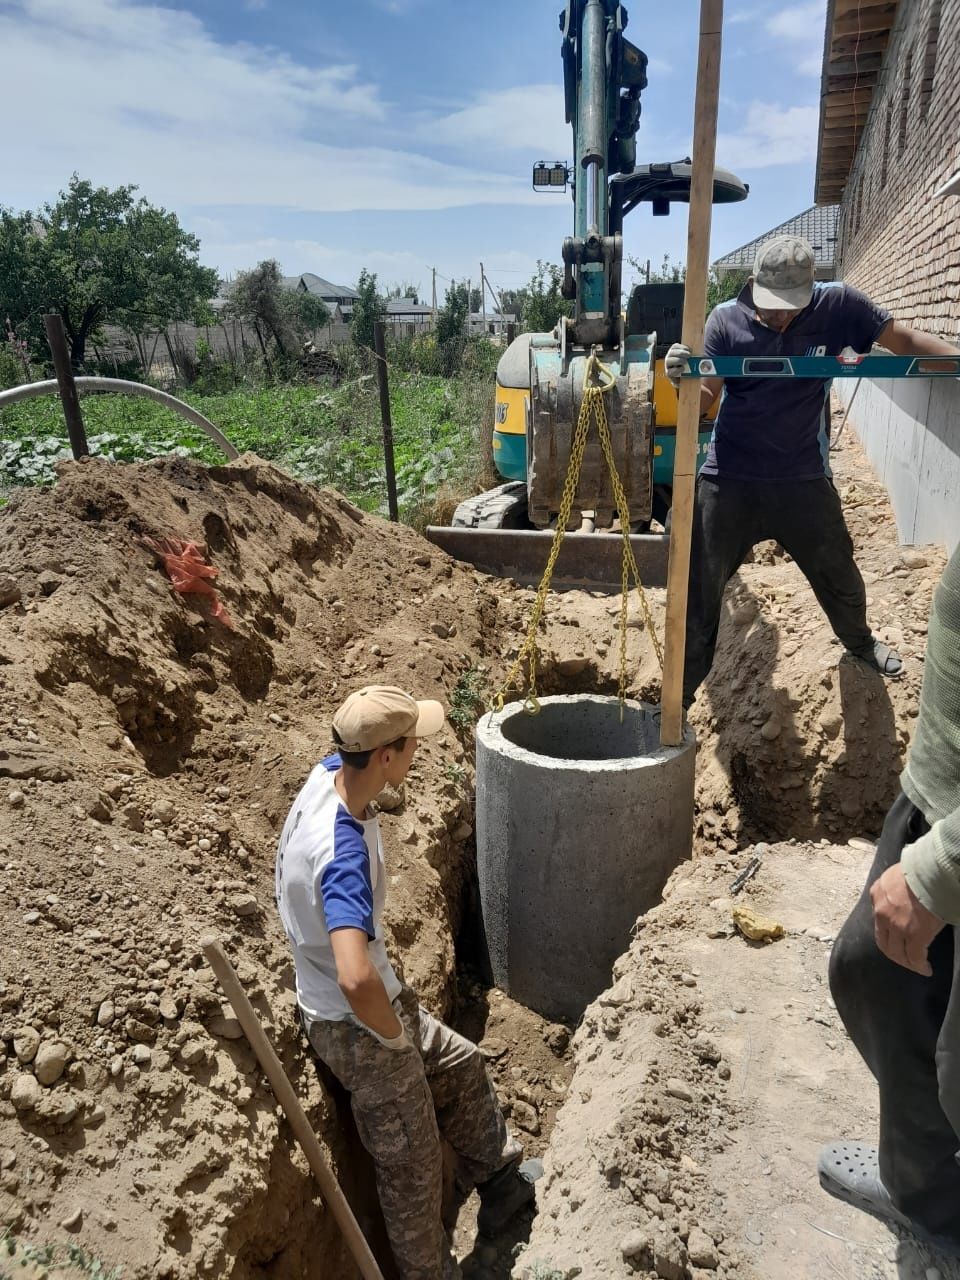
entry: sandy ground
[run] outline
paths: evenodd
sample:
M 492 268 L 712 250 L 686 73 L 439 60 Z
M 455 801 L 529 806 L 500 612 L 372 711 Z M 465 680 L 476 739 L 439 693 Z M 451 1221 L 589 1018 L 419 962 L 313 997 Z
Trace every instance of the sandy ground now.
M 78 1244 L 132 1280 L 352 1275 L 337 1232 L 197 949 L 210 927 L 224 938 L 360 1218 L 390 1273 L 370 1175 L 342 1094 L 306 1053 L 294 1015 L 288 950 L 271 906 L 275 833 L 308 769 L 329 749 L 329 714 L 350 688 L 377 680 L 413 686 L 464 713 L 421 757 L 403 795 L 385 798 L 384 831 L 391 900 L 387 918 L 390 952 L 427 1005 L 483 1042 L 502 1098 L 530 1153 L 547 1152 L 540 1213 L 500 1242 L 475 1241 L 469 1202 L 455 1235 L 467 1271 L 484 1280 L 557 1256 L 561 1275 L 636 1275 L 653 1226 L 660 1275 L 803 1276 L 923 1276 L 891 1260 L 885 1232 L 820 1195 L 812 1169 L 817 1146 L 837 1133 L 871 1133 L 874 1095 L 827 1002 L 826 943 L 808 931 L 761 950 L 708 933 L 723 926 L 725 886 L 757 840 L 772 844 L 751 897 L 789 924 L 831 935 L 860 885 L 867 853 L 844 842 L 877 833 L 908 746 L 920 686 L 926 619 L 943 552 L 898 547 L 888 503 L 849 437 L 836 467 L 878 632 L 903 648 L 907 675 L 892 685 L 843 658 L 797 569 L 767 545 L 730 586 L 715 670 L 692 716 L 699 738 L 695 860 L 675 878 L 672 899 L 641 931 L 569 1049 L 565 1034 L 456 969 L 469 954 L 474 885 L 471 686 L 490 691 L 520 639 L 531 595 L 450 562 L 411 531 L 362 515 L 339 497 L 304 487 L 254 458 L 210 470 L 179 459 L 137 466 L 69 465 L 55 491 L 22 494 L 0 514 L 0 1059 L 0 1223 L 29 1243 Z M 546 692 L 614 691 L 616 646 L 610 597 L 572 593 L 553 599 L 543 639 Z M 191 537 L 204 543 L 234 625 L 224 630 L 200 598 L 174 595 L 141 535 Z M 633 695 L 655 696 L 659 677 L 651 648 L 632 615 L 628 643 Z M 664 1091 L 677 1078 L 694 1089 L 692 1104 Z M 650 593 L 662 626 L 663 593 Z M 630 1269 L 621 1245 L 634 1232 Z
M 873 1080 L 845 1035 L 830 999 L 825 972 L 831 941 L 860 890 L 873 854 L 866 840 L 852 845 L 761 845 L 762 868 L 738 899 L 729 897 L 729 884 L 753 852 L 701 861 L 676 873 L 663 905 L 650 915 L 617 969 L 618 983 L 588 1011 L 574 1045 L 578 1065 L 547 1158 L 547 1177 L 530 1243 L 518 1266 L 516 1276 L 553 1275 L 592 1278 L 632 1275 L 761 1278 L 882 1280 L 960 1277 L 960 1268 L 907 1241 L 900 1242 L 879 1223 L 823 1194 L 816 1177 L 817 1153 L 824 1143 L 843 1136 L 876 1142 L 877 1104 Z M 766 945 L 750 944 L 729 927 L 735 900 L 785 925 L 786 937 Z M 652 1266 L 639 1265 L 640 1253 L 625 1258 L 640 1239 L 651 1242 Z M 694 1267 L 693 1230 L 701 1231 L 700 1250 L 713 1265 Z

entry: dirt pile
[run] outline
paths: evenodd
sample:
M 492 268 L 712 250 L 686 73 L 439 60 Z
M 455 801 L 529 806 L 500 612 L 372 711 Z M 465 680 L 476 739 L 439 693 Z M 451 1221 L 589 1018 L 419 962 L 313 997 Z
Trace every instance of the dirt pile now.
M 310 767 L 328 751 L 329 714 L 349 688 L 374 679 L 411 686 L 471 714 L 472 669 L 513 616 L 512 591 L 493 591 L 473 573 L 439 555 L 412 531 L 365 516 L 334 494 L 307 488 L 250 456 L 210 470 L 178 458 L 137 466 L 69 464 L 55 490 L 22 494 L 0 516 L 0 559 L 8 602 L 0 613 L 0 924 L 4 939 L 0 1002 L 0 1224 L 29 1239 L 75 1241 L 128 1276 L 251 1275 L 269 1264 L 280 1274 L 306 1274 L 307 1260 L 323 1258 L 326 1276 L 347 1273 L 336 1229 L 314 1205 L 311 1182 L 252 1057 L 200 956 L 198 940 L 212 926 L 223 939 L 362 1214 L 371 1201 L 344 1146 L 333 1102 L 304 1056 L 295 1018 L 288 951 L 273 912 L 273 849 L 286 808 Z M 409 979 L 435 1011 L 448 1014 L 454 997 L 454 942 L 471 867 L 473 762 L 452 727 L 423 748 L 405 797 L 393 797 L 384 824 L 391 884 L 390 941 Z M 221 573 L 217 585 L 235 628 L 210 621 L 208 602 L 173 592 L 141 536 L 200 539 Z
M 872 478 L 859 446 L 849 437 L 834 462 L 876 633 L 900 649 L 907 667 L 902 681 L 890 682 L 843 655 L 797 567 L 767 543 L 739 574 L 727 596 L 715 667 L 690 717 L 698 732 L 697 857 L 674 874 L 661 905 L 637 923 L 635 938 L 613 969 L 612 986 L 588 1009 L 574 1040 L 575 1072 L 554 1129 L 533 1232 L 512 1273 L 519 1280 L 587 1280 L 630 1275 L 680 1280 L 843 1277 L 847 1280 L 946 1280 L 960 1271 L 823 1195 L 816 1180 L 818 1146 L 839 1136 L 877 1140 L 876 1088 L 845 1034 L 830 1000 L 826 977 L 830 943 L 863 886 L 875 834 L 892 799 L 916 718 L 930 601 L 945 559 L 940 548 L 900 548 L 885 491 Z M 738 900 L 785 924 L 786 937 L 768 946 L 748 943 L 733 929 L 731 911 Z M 730 896 L 731 883 L 757 853 L 762 866 L 739 900 Z M 649 660 L 636 650 L 642 691 L 650 677 Z M 586 613 L 610 607 L 590 601 Z
M 385 800 L 384 833 L 390 885 L 387 940 L 400 969 L 434 1011 L 448 1016 L 456 1003 L 455 949 L 474 876 L 472 725 L 485 675 L 492 683 L 517 645 L 531 596 L 452 563 L 410 530 L 364 515 L 335 494 L 301 485 L 253 457 L 212 469 L 174 458 L 144 465 L 68 464 L 55 491 L 24 493 L 0 514 L 0 925 L 0 1222 L 28 1240 L 71 1240 L 131 1277 L 235 1276 L 350 1273 L 335 1226 L 315 1204 L 310 1177 L 197 947 L 211 926 L 224 939 L 371 1238 L 380 1238 L 368 1170 L 358 1159 L 341 1101 L 316 1074 L 296 1025 L 288 949 L 272 910 L 274 841 L 290 801 L 312 764 L 327 752 L 329 715 L 348 690 L 372 679 L 406 685 L 448 702 L 456 722 L 423 748 L 405 794 Z M 690 870 L 713 899 L 750 840 L 874 832 L 894 790 L 916 703 L 929 598 L 940 569 L 939 551 L 900 553 L 883 496 L 852 441 L 840 456 L 840 475 L 879 634 L 903 647 L 909 672 L 898 685 L 844 662 L 799 571 L 766 550 L 740 573 L 723 621 L 717 667 L 693 715 L 700 739 L 697 845 L 712 855 Z M 611 1192 L 630 1196 L 630 1230 L 655 1229 L 674 1253 L 708 1257 L 710 1245 L 681 1229 L 695 1222 L 729 1273 L 743 1249 L 699 1176 L 738 1105 L 724 1069 L 734 1061 L 699 996 L 695 961 L 678 953 L 683 915 L 651 921 L 579 1033 L 579 1082 L 568 1096 L 562 1033 L 471 982 L 463 1028 L 484 1043 L 503 1097 L 533 1152 L 547 1140 L 559 1104 L 566 1130 L 533 1241 L 573 1224 L 591 1257 L 586 1208 L 602 1226 Z M 611 599 L 576 592 L 554 600 L 543 635 L 545 692 L 616 691 L 616 655 Z M 208 549 L 234 629 L 213 622 L 203 598 L 175 596 L 142 536 L 201 540 Z M 474 1248 L 464 1229 L 456 1239 L 477 1278 L 509 1274 L 511 1240 Z M 633 624 L 628 642 L 634 694 L 656 695 L 659 680 L 650 644 Z M 579 1163 L 561 1152 L 586 1134 L 597 1163 Z M 665 1087 L 679 1079 L 694 1101 Z
M 589 1008 L 575 1037 L 576 1070 L 551 1143 L 532 1236 L 513 1273 L 520 1280 L 596 1280 L 629 1276 L 684 1280 L 820 1280 L 829 1275 L 856 1280 L 957 1280 L 960 1269 L 912 1242 L 898 1241 L 879 1224 L 821 1192 L 815 1166 L 820 1146 L 841 1136 L 877 1141 L 876 1087 L 845 1034 L 830 998 L 825 971 L 831 942 L 862 887 L 872 856 L 871 843 L 857 839 L 846 845 L 783 843 L 702 859 L 675 872 L 662 904 L 641 920 L 629 951 L 616 963 L 614 985 Z M 785 937 L 767 945 L 749 943 L 733 929 L 732 909 L 739 902 L 783 924 Z M 737 898 L 729 887 L 756 854 L 762 858 L 761 869 Z
M 739 574 L 726 598 L 715 667 L 699 696 L 691 717 L 699 739 L 698 778 L 699 833 L 707 846 L 719 841 L 728 852 L 748 839 L 844 839 L 859 832 L 877 832 L 896 786 L 917 713 L 928 615 L 945 560 L 941 547 L 901 548 L 885 489 L 873 478 L 859 445 L 849 435 L 833 460 L 837 483 L 867 589 L 868 616 L 875 634 L 897 648 L 905 660 L 905 675 L 897 682 L 886 681 L 843 652 L 805 580 L 794 565 L 767 543 Z

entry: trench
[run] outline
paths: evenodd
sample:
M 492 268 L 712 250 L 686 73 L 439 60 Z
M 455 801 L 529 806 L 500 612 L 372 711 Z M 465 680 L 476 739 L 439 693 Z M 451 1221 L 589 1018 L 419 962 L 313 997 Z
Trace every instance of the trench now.
M 526 1157 L 544 1155 L 575 1070 L 569 1044 L 578 1016 L 547 1017 L 501 991 L 494 982 L 482 918 L 475 835 L 462 845 L 457 863 L 445 863 L 440 850 L 424 846 L 422 856 L 440 870 L 453 946 L 446 1021 L 481 1047 L 509 1124 L 523 1143 Z M 355 1274 L 332 1222 L 318 1224 L 309 1178 L 299 1173 L 292 1178 L 289 1159 L 275 1161 L 267 1200 L 284 1196 L 289 1211 L 281 1231 L 271 1231 L 269 1250 L 264 1235 L 233 1274 L 233 1280 L 315 1274 L 313 1259 L 322 1259 L 324 1280 L 345 1280 Z M 395 1276 L 376 1199 L 371 1165 L 356 1136 L 346 1096 L 321 1070 L 321 1079 L 333 1110 L 326 1126 L 325 1138 L 332 1146 L 340 1180 L 388 1279 Z M 505 1236 L 491 1240 L 476 1237 L 477 1196 L 459 1192 L 448 1161 L 446 1185 L 446 1221 L 465 1276 L 475 1280 L 509 1280 L 517 1250 L 530 1236 L 534 1215 L 519 1216 Z M 746 778 L 756 793 L 766 797 L 768 781 L 779 765 L 766 742 L 745 743 L 745 755 L 733 770 L 736 829 L 719 831 L 697 816 L 693 856 L 775 837 L 778 821 L 744 791 Z M 545 695 L 594 694 L 610 696 L 616 683 L 601 662 L 591 662 L 574 676 L 565 676 L 554 667 L 544 670 L 542 684 Z M 837 819 L 841 831 L 851 835 L 864 832 L 863 819 L 846 819 L 826 794 L 821 801 L 826 815 Z M 711 741 L 708 726 L 700 723 L 701 744 Z M 617 954 L 626 951 L 630 941 L 627 927 Z M 476 793 L 467 777 L 468 795 L 476 810 Z M 650 907 L 658 900 L 661 886 L 652 893 Z

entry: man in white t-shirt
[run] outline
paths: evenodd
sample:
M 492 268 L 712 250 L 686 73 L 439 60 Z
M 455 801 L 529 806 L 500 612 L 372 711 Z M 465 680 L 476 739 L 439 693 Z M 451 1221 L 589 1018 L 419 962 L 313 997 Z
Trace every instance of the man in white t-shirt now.
M 352 693 L 333 718 L 333 736 L 340 752 L 317 764 L 293 805 L 279 841 L 276 869 L 276 902 L 294 954 L 298 1001 L 311 1046 L 349 1092 L 359 1135 L 374 1161 L 379 1197 L 395 1261 L 404 1280 L 450 1280 L 460 1274 L 441 1220 L 442 1172 L 440 1133 L 456 1152 L 461 1166 L 480 1192 L 479 1228 L 486 1234 L 497 1234 L 534 1196 L 533 1182 L 519 1164 L 522 1149 L 508 1131 L 482 1056 L 477 1047 L 432 1017 L 394 973 L 384 946 L 381 920 L 386 894 L 386 879 L 378 824 L 369 807 L 387 784 L 397 787 L 407 775 L 419 738 L 440 732 L 445 714 L 440 702 L 418 701 L 393 686 L 371 686 Z

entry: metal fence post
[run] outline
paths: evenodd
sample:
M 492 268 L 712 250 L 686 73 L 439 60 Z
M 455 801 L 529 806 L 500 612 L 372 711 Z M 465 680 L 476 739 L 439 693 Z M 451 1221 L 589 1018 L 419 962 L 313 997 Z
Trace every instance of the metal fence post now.
M 389 514 L 391 521 L 399 521 L 391 413 L 390 408 L 387 364 L 385 353 L 385 329 L 382 321 L 375 321 L 374 326 L 374 350 L 376 357 L 380 404 Z
M 43 318 L 47 338 L 51 352 L 64 414 L 74 459 L 90 456 L 79 399 L 67 346 L 62 317 L 58 314 L 45 314 Z

